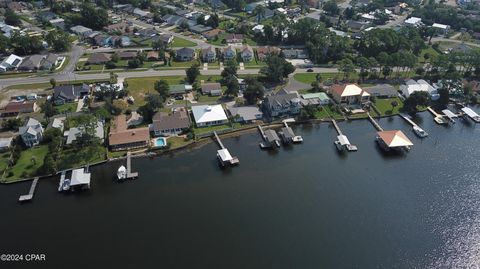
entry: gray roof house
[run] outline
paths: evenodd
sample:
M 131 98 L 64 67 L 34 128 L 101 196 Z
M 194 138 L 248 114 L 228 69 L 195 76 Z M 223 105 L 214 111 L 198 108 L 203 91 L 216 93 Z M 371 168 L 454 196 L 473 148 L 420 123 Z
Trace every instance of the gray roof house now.
M 58 57 L 56 54 L 50 53 L 46 55 L 40 55 L 38 54 L 25 57 L 21 64 L 19 65 L 17 69 L 19 70 L 26 71 L 32 71 L 36 70 L 45 69 L 47 70 L 52 68 L 56 63 Z
M 82 136 L 85 131 L 85 127 L 79 126 L 81 127 L 74 127 L 69 129 L 68 131 L 64 132 L 64 136 L 66 136 L 67 137 L 66 142 L 67 146 L 73 143 L 78 137 Z M 104 137 L 104 126 L 102 122 L 97 120 L 95 128 L 95 136 L 103 141 Z
M 214 47 L 210 46 L 209 47 L 202 49 L 202 60 L 205 62 L 214 62 L 216 59 L 216 51 Z
M 81 25 L 77 25 L 70 28 L 71 31 L 79 36 L 85 38 L 90 35 L 93 31 L 92 29 L 85 27 Z
M 56 86 L 54 89 L 53 100 L 54 98 L 54 103 L 58 105 L 66 103 L 73 102 L 89 93 L 90 88 L 87 84 L 75 85 L 72 84 L 68 85 L 64 85 Z
M 392 85 L 388 84 L 379 84 L 374 86 L 365 88 L 363 89 L 367 92 L 372 96 L 381 97 L 385 97 L 389 98 L 398 96 L 398 91 Z
M 159 112 L 155 114 L 152 120 L 153 122 L 151 128 L 155 136 L 166 136 L 177 135 L 181 133 L 186 129 L 190 128 L 191 124 L 188 114 L 184 108 L 181 108 L 170 114 L 165 112 Z
M 176 51 L 176 60 L 179 61 L 190 61 L 194 59 L 195 57 L 195 50 L 190 48 L 183 48 Z
M 29 118 L 25 125 L 20 127 L 19 129 L 19 133 L 24 143 L 27 147 L 31 147 L 39 144 L 41 141 L 43 137 L 43 133 L 44 129 L 39 121 L 33 118 Z
M 294 92 L 289 92 L 283 89 L 272 95 L 266 97 L 263 104 L 265 111 L 269 116 L 273 117 L 277 117 L 290 116 L 300 113 L 301 107 L 302 109 L 301 100 L 299 97 L 297 92 L 293 91 Z
M 231 107 L 227 108 L 227 109 L 230 114 L 234 119 L 234 121 L 239 122 L 249 123 L 254 121 L 257 120 L 261 120 L 263 117 L 263 112 L 256 106 L 242 106 L 240 107 Z

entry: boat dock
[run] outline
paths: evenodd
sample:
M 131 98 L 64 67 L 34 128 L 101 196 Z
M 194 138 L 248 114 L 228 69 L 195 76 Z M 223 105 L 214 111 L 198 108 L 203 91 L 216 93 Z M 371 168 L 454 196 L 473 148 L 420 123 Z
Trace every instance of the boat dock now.
M 30 188 L 29 193 L 25 195 L 22 195 L 20 196 L 18 201 L 21 202 L 31 201 L 33 198 L 34 194 L 39 178 L 40 177 L 35 177 L 33 181 Z
M 280 139 L 275 131 L 271 129 L 264 131 L 262 127 L 259 124 L 258 129 L 259 131 L 264 141 L 265 142 L 260 143 L 260 147 L 263 149 L 276 147 L 280 147 Z
M 66 177 L 66 171 L 62 171 L 61 173 L 60 180 L 58 188 L 58 191 L 61 192 L 64 190 L 64 186 Z
M 461 109 L 464 114 L 471 118 L 474 122 L 479 123 L 480 123 L 480 117 L 476 112 L 471 109 L 467 107 L 464 107 Z
M 288 119 L 286 119 L 282 121 L 285 127 L 281 128 L 280 134 L 284 143 L 291 143 L 289 142 L 295 143 L 299 143 L 303 142 L 303 138 L 301 136 L 297 135 L 296 136 L 292 129 L 292 128 L 288 126 L 287 122 L 294 122 L 296 121 L 292 118 Z
M 382 127 L 379 124 L 370 114 L 370 113 L 367 112 L 368 117 L 373 126 L 379 131 L 384 131 Z
M 224 145 L 216 132 L 215 130 L 213 133 L 216 140 L 221 149 L 217 151 L 217 157 L 222 165 L 223 166 L 227 165 L 225 164 L 235 165 L 239 164 L 239 159 L 236 157 L 231 155 L 227 148 L 226 149 Z
M 347 137 L 342 132 L 337 123 L 334 119 L 332 119 L 332 123 L 338 134 L 337 139 L 334 143 L 340 151 L 344 150 L 345 149 L 349 151 L 356 151 L 358 150 L 357 146 L 353 145 L 351 145 Z
M 411 124 L 413 128 L 412 129 L 415 134 L 421 138 L 428 136 L 428 133 L 421 128 L 421 127 L 411 120 L 411 118 L 407 115 L 400 113 L 399 116 L 409 123 L 410 124 Z
M 126 178 L 129 179 L 133 179 L 138 177 L 138 172 L 131 172 L 131 151 L 127 152 L 127 165 L 126 170 L 127 168 L 127 173 Z
M 431 107 L 427 107 L 427 110 L 431 112 L 434 116 L 434 121 L 438 124 L 448 124 L 448 122 L 444 117 L 443 115 L 439 114 L 432 109 Z
M 443 109 L 445 110 L 442 110 L 442 113 L 453 123 L 455 123 L 455 119 L 458 118 L 458 115 L 447 109 Z

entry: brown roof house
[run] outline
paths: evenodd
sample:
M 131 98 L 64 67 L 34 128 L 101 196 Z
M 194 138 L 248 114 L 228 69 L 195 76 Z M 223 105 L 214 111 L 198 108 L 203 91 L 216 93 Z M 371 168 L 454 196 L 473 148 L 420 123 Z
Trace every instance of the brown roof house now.
M 151 50 L 153 51 L 148 51 L 147 54 L 147 60 L 150 61 L 157 61 L 159 59 L 159 55 L 158 51 L 155 51 Z
M 205 83 L 201 85 L 202 94 L 205 95 L 216 96 L 220 96 L 222 93 L 221 84 L 219 83 Z
M 190 128 L 191 124 L 188 114 L 184 108 L 181 108 L 170 114 L 165 112 L 159 112 L 154 115 L 153 120 L 152 129 L 155 136 L 168 136 L 177 135 L 181 133 Z
M 281 50 L 280 48 L 272 46 L 265 46 L 263 47 L 259 47 L 256 49 L 257 53 L 258 60 L 263 61 L 265 60 L 267 56 L 274 54 L 278 55 L 279 53 L 280 55 Z
M 203 37 L 207 38 L 205 39 L 211 40 L 218 36 L 221 32 L 224 32 L 220 29 L 213 29 L 209 31 L 207 31 L 202 33 Z
M 216 51 L 214 47 L 210 46 L 209 47 L 202 49 L 202 60 L 205 62 L 214 62 L 216 59 Z
M 244 38 L 243 34 L 230 34 L 225 37 L 226 43 L 243 43 L 244 39 Z
M 369 100 L 370 94 L 366 91 L 361 88 L 356 84 L 345 84 L 343 85 L 332 85 L 329 91 L 337 103 L 356 104 L 365 102 Z
M 90 64 L 103 64 L 110 61 L 111 59 L 111 55 L 106 53 L 94 53 L 88 58 L 87 63 Z
M 122 114 L 114 118 L 113 124 L 110 128 L 109 139 L 109 146 L 112 151 L 121 150 L 125 150 L 137 148 L 147 147 L 150 139 L 150 133 L 148 127 L 129 129 L 127 129 L 127 124 L 126 115 Z
M 119 58 L 122 60 L 131 60 L 136 58 L 137 56 L 137 52 L 135 51 L 122 51 L 118 53 Z
M 2 116 L 15 116 L 21 113 L 28 113 L 35 112 L 39 110 L 39 108 L 35 102 L 9 102 L 1 113 Z

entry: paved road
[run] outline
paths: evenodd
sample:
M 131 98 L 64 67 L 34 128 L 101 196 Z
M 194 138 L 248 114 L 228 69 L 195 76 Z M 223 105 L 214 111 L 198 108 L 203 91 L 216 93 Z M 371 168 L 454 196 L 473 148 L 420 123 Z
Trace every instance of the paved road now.
M 432 42 L 449 42 L 461 44 L 463 43 L 470 46 L 476 47 L 480 47 L 480 44 L 476 43 L 469 42 L 465 42 L 461 40 L 445 38 L 437 37 L 433 38 L 432 37 Z

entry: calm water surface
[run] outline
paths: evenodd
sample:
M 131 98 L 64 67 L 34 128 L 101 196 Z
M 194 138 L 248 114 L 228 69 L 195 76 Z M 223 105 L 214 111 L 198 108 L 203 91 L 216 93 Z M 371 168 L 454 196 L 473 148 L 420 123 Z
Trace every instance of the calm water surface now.
M 359 151 L 342 156 L 337 153 L 333 144 L 336 134 L 333 128 L 326 124 L 297 127 L 296 132 L 304 137 L 304 144 L 279 149 L 276 153 L 259 150 L 260 135 L 253 133 L 224 140 L 224 144 L 241 160 L 241 166 L 220 171 L 215 158 L 216 144 L 210 144 L 197 150 L 151 159 L 134 159 L 133 168 L 141 173 L 139 180 L 122 183 L 113 182 L 113 177 L 120 163 L 112 163 L 94 168 L 92 190 L 86 193 L 65 195 L 56 193 L 58 179 L 40 181 L 33 203 L 20 205 L 16 203 L 18 196 L 28 191 L 29 183 L 0 186 L 0 253 L 46 253 L 48 262 L 35 265 L 53 269 L 68 263 L 68 268 L 86 267 L 171 268 L 477 268 L 480 261 L 480 155 L 479 144 L 480 126 L 458 122 L 452 127 L 436 126 L 430 114 L 422 113 L 417 120 L 431 136 L 423 140 L 417 138 L 401 118 L 383 119 L 379 123 L 386 129 L 402 129 L 416 145 L 404 156 L 384 156 L 374 143 L 375 131 L 371 124 L 363 120 L 339 124 Z

